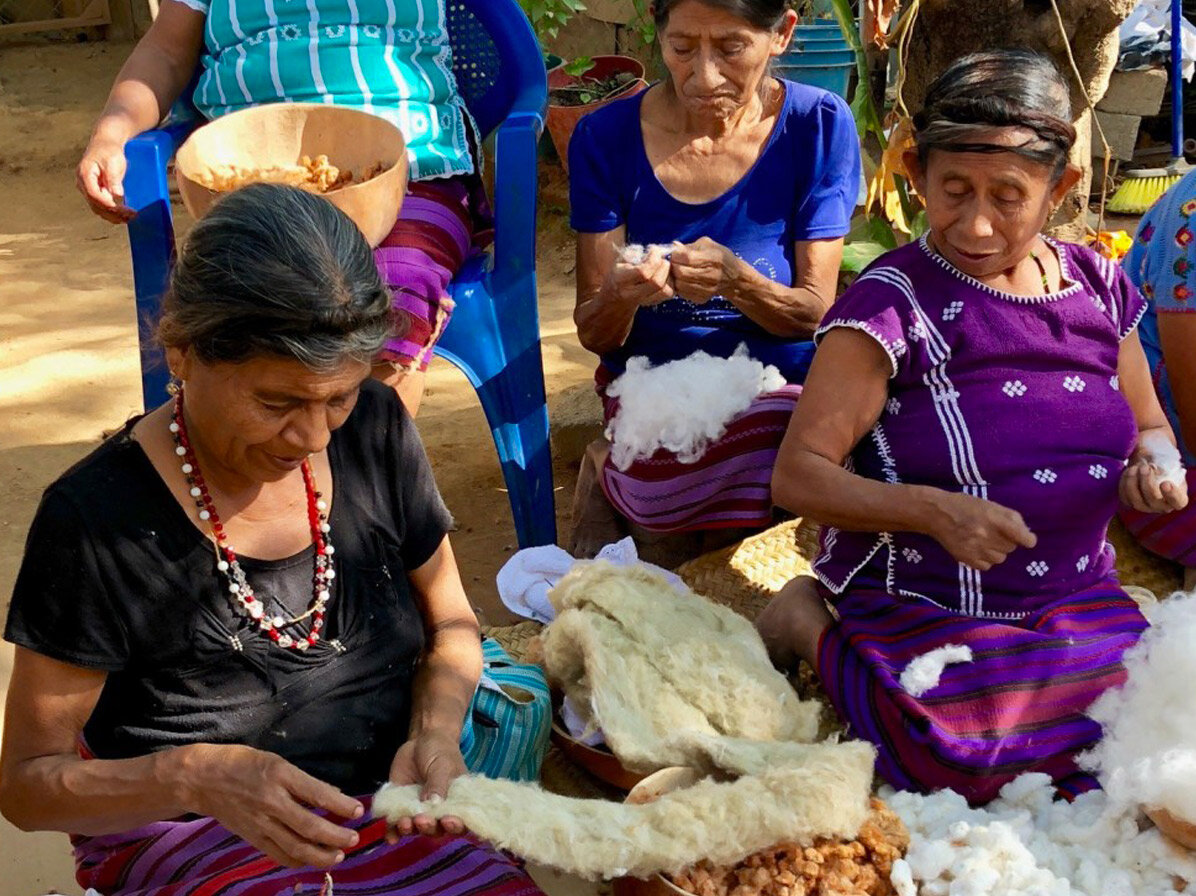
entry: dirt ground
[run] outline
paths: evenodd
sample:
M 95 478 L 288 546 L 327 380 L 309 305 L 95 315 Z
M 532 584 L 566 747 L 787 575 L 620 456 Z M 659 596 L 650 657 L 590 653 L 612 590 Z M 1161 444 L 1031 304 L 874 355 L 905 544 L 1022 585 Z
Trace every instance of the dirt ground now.
M 111 82 L 131 47 L 108 43 L 0 44 L 0 305 L 0 481 L 6 508 L 0 516 L 0 618 L 6 609 L 28 526 L 42 490 L 60 473 L 95 447 L 102 435 L 141 410 L 137 345 L 128 245 L 123 232 L 90 215 L 74 187 L 74 168 Z M 494 575 L 517 545 L 501 474 L 485 419 L 471 387 L 456 369 L 437 359 L 430 370 L 428 392 L 417 422 L 444 495 L 460 526 L 452 538 L 467 589 L 489 623 L 509 621 L 495 591 Z M 558 432 L 556 483 L 558 527 L 565 534 L 579 440 L 591 431 L 600 411 L 590 389 L 593 359 L 577 342 L 571 318 L 573 244 L 565 220 L 565 186 L 559 168 L 543 165 L 539 272 L 543 357 L 553 419 L 566 422 Z M 0 896 L 32 896 L 53 891 L 77 894 L 65 835 L 22 834 L 0 819 Z M 543 881 L 554 894 L 593 891 L 549 874 Z M 6 691 L 12 659 L 11 645 L 0 645 L 0 695 Z

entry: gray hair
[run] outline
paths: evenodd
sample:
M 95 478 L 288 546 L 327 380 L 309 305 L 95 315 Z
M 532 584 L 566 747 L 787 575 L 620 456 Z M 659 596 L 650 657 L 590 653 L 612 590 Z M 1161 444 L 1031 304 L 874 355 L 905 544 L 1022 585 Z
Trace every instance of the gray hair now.
M 1072 121 L 1068 87 L 1053 64 L 1045 55 L 1025 49 L 1003 49 L 974 53 L 956 60 L 929 86 L 923 107 L 913 118 L 918 155 L 924 166 L 932 149 L 953 152 L 1013 152 L 1051 167 L 1055 181 L 1062 175 L 1076 133 Z M 1018 146 L 1005 146 L 984 140 L 984 133 L 996 128 L 1023 128 L 1034 135 Z
M 354 223 L 327 199 L 290 186 L 254 183 L 223 197 L 192 229 L 173 268 L 156 334 L 164 347 L 192 347 L 201 361 L 240 363 L 263 355 L 293 359 L 316 371 L 333 370 L 349 359 L 370 361 L 396 328 L 391 298 L 380 277 L 370 247 Z

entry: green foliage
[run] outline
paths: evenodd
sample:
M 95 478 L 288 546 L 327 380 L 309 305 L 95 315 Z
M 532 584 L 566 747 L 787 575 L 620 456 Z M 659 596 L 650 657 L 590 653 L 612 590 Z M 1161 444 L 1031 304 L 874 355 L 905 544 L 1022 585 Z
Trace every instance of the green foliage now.
M 578 12 L 584 11 L 585 7 L 583 0 L 518 0 L 519 4 L 527 16 L 542 46 L 556 37 L 562 27 Z
M 594 61 L 592 57 L 588 56 L 583 56 L 574 59 L 563 65 L 564 72 L 575 77 L 579 77 L 585 74 L 594 67 Z
M 655 21 L 651 15 L 648 0 L 633 0 L 633 5 L 635 12 L 635 16 L 628 24 L 638 35 L 643 43 L 649 46 L 655 42 L 656 34 Z

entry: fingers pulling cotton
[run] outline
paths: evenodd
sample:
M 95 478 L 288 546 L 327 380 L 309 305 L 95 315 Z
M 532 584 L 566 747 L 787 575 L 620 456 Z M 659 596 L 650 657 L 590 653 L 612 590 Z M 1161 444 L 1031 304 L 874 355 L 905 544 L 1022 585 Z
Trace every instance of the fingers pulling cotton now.
M 687 358 L 652 367 L 645 357 L 633 357 L 628 362 L 625 372 L 608 387 L 607 394 L 620 400 L 618 410 L 608 425 L 605 436 L 612 442 L 611 457 L 616 467 L 625 471 L 635 461 L 648 458 L 661 448 L 676 455 L 682 463 L 692 463 L 700 459 L 710 445 L 723 435 L 729 422 L 748 408 L 756 397 L 763 393 L 780 389 L 786 383 L 775 367 L 764 365 L 750 357 L 744 344 L 729 358 L 717 358 L 699 350 Z

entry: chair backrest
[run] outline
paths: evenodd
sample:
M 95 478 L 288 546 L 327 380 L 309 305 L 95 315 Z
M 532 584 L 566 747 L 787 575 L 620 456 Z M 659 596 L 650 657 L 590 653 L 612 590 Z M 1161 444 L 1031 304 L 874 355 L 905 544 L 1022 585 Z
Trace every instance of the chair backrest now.
M 525 15 L 514 0 L 446 0 L 447 23 L 453 55 L 453 67 L 458 89 L 483 134 L 488 135 L 507 117 L 518 96 L 544 80 L 543 54 Z

